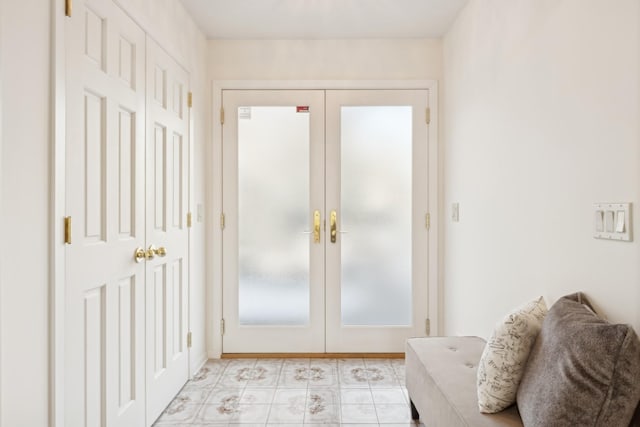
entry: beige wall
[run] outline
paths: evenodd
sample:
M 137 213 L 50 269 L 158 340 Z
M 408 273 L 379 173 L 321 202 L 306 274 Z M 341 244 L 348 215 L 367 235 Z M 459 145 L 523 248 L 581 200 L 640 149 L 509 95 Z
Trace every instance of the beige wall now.
M 209 78 L 212 82 L 224 80 L 284 80 L 297 81 L 312 80 L 316 82 L 326 80 L 440 80 L 442 76 L 442 45 L 439 39 L 421 39 L 349 40 L 212 40 L 208 41 Z M 222 314 L 221 297 L 221 232 L 214 221 L 207 230 L 209 244 L 208 251 L 209 308 L 207 325 L 211 325 L 208 334 L 209 357 L 218 357 L 221 350 L 221 342 L 218 324 Z M 221 212 L 221 159 L 210 150 L 208 158 L 213 160 L 208 171 L 208 182 L 212 182 L 209 204 L 212 212 Z M 219 134 L 213 134 L 211 150 L 220 150 Z M 220 93 L 214 93 L 214 104 L 219 101 Z
M 1 106 L 0 213 L 0 425 L 10 427 L 45 426 L 49 424 L 49 302 L 51 281 L 49 277 L 50 181 L 52 145 L 51 109 L 51 12 L 48 6 L 58 7 L 64 3 L 23 0 L 16 2 L 2 2 L 0 21 Z M 195 97 L 192 113 L 193 147 L 195 155 L 192 191 L 193 206 L 204 201 L 204 166 L 202 153 L 209 136 L 207 119 L 210 104 L 206 98 L 206 40 L 176 0 L 126 1 L 120 3 L 173 55 L 189 69 Z M 195 222 L 193 230 L 192 251 L 194 255 L 191 272 L 192 328 L 194 335 L 191 363 L 194 370 L 205 359 L 204 304 L 204 239 L 203 224 Z
M 2 119 L 0 197 L 1 256 L 0 285 L 0 426 L 43 426 L 47 424 L 48 398 L 48 277 L 49 189 L 48 185 L 50 144 L 51 140 L 49 131 L 50 99 L 49 67 L 50 55 L 50 10 L 42 1 L 27 0 L 18 2 L 3 2 L 0 17 L 0 62 L 2 66 Z
M 269 40 L 263 41 L 241 40 L 221 40 L 209 41 L 209 72 L 212 80 L 240 80 L 244 79 L 267 80 L 326 80 L 401 79 L 439 79 L 442 73 L 441 60 L 441 41 L 433 39 L 399 39 L 395 40 Z
M 444 101 L 445 247 L 444 295 L 445 333 L 450 334 L 475 334 L 487 337 L 496 321 L 511 308 L 540 294 L 550 303 L 565 294 L 582 289 L 612 321 L 631 323 L 640 333 L 640 244 L 637 232 L 633 244 L 593 239 L 593 202 L 626 201 L 635 203 L 633 220 L 638 231 L 639 221 L 640 166 L 639 97 L 640 93 L 639 38 L 639 3 L 634 0 L 607 2 L 596 0 L 470 0 L 444 40 Z M 450 203 L 460 202 L 460 223 L 450 222 Z

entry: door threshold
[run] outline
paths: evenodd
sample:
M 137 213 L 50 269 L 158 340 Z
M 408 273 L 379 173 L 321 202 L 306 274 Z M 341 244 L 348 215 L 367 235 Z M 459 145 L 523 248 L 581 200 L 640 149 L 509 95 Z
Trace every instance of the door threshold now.
M 253 358 L 261 359 L 270 358 L 268 359 L 279 358 L 292 359 L 299 358 L 339 359 L 361 358 L 370 359 L 404 359 L 405 355 L 404 353 L 223 353 L 220 359 L 230 359 Z

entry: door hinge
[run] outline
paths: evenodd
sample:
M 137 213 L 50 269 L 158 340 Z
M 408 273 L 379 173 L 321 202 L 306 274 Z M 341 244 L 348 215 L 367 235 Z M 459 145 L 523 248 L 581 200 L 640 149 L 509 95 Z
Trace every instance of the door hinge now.
M 186 219 L 187 227 L 190 228 L 192 227 L 192 213 L 188 211 Z
M 71 216 L 68 216 L 64 218 L 64 243 L 70 245 L 71 243 L 71 235 L 72 233 L 71 228 L 72 224 L 72 220 Z
M 427 336 L 430 336 L 431 333 L 430 320 L 428 317 L 425 322 L 425 331 Z
M 187 102 L 188 108 L 192 108 L 193 102 L 193 95 L 191 91 L 187 93 Z
M 73 0 L 65 0 L 65 16 L 70 17 L 72 16 L 73 2 Z
M 427 107 L 426 110 L 426 124 L 430 124 L 431 117 L 429 116 L 431 116 L 430 112 L 430 108 Z
M 221 335 L 224 335 L 225 333 L 225 320 L 223 319 L 221 319 L 220 325 Z
M 187 347 L 190 348 L 192 347 L 192 332 L 188 332 L 187 335 Z
M 225 228 L 225 214 L 223 213 L 221 213 L 220 218 L 220 228 L 223 229 Z
M 426 213 L 425 218 L 425 226 L 427 230 L 430 230 L 430 221 L 431 223 L 430 217 L 430 213 Z
M 225 116 L 224 108 L 221 108 L 220 111 L 220 122 L 222 126 L 223 124 L 224 126 Z

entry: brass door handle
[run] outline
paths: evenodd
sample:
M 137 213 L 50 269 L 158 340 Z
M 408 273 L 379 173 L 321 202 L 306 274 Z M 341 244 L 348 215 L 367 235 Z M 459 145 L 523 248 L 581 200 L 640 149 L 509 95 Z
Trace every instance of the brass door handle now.
M 320 211 L 315 209 L 314 214 L 314 243 L 320 243 L 320 222 L 321 218 Z
M 321 227 L 320 223 L 321 218 L 320 211 L 315 209 L 314 214 L 314 222 L 313 231 L 304 231 L 301 233 L 306 234 L 312 234 L 313 232 L 314 239 L 314 243 L 320 243 L 320 237 Z
M 167 253 L 166 248 L 164 247 L 155 248 L 154 245 L 150 245 L 147 250 L 146 250 L 141 247 L 136 248 L 134 254 L 134 258 L 137 263 L 139 263 L 145 260 L 151 260 L 156 257 L 154 256 L 165 257 Z
M 141 247 L 137 247 L 134 253 L 134 258 L 137 264 L 145 260 L 146 258 L 146 251 Z
M 156 250 L 156 248 L 152 245 L 150 245 L 146 251 L 145 253 L 145 257 L 147 260 L 151 260 L 155 258 Z
M 345 234 L 349 232 L 347 231 L 338 230 L 337 221 L 337 212 L 333 209 L 330 214 L 330 237 L 331 243 L 336 243 L 337 239 L 337 235 L 338 233 L 343 234 Z
M 331 243 L 336 243 L 337 237 L 337 212 L 333 209 L 330 214 L 330 237 Z

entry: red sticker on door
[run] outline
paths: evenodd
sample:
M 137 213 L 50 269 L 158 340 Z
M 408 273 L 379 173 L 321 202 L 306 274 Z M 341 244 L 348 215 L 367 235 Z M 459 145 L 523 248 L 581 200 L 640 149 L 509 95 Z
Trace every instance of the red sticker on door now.
M 297 106 L 297 112 L 300 113 L 308 113 L 309 111 L 309 106 Z

